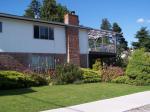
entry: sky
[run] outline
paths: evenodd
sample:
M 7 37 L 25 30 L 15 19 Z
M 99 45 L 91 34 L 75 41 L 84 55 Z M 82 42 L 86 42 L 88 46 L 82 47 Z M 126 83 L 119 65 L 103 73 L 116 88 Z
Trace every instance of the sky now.
M 82 25 L 95 28 L 98 29 L 100 28 L 101 21 L 103 18 L 107 18 L 111 23 L 116 22 L 119 24 L 123 31 L 124 35 L 124 36 L 128 42 L 128 45 L 131 46 L 131 44 L 134 40 L 135 42 L 137 40 L 134 38 L 137 31 L 142 27 L 148 27 L 149 31 L 150 29 L 150 0 L 55 0 L 58 2 L 56 3 L 61 3 L 61 4 L 66 6 L 69 10 L 73 11 L 77 12 L 76 13 L 79 17 L 80 25 Z M 18 15 L 23 15 L 24 13 L 24 11 L 28 6 L 31 1 L 32 0 L 0 0 L 0 12 Z

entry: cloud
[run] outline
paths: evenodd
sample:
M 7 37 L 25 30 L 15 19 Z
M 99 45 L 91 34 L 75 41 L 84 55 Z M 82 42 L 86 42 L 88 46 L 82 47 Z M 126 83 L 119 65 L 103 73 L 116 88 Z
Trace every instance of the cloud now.
M 137 19 L 137 23 L 144 23 L 146 21 L 142 18 L 138 18 L 140 19 Z

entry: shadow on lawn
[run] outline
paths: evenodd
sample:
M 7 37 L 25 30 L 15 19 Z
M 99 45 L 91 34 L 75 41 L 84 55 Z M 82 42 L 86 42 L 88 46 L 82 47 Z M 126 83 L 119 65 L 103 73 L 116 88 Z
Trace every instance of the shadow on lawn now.
M 83 112 L 83 111 L 69 107 L 66 106 L 68 105 L 63 105 L 49 101 L 43 100 L 38 98 L 32 97 L 25 95 L 21 95 L 24 96 L 26 98 L 27 98 L 40 102 L 51 105 L 56 106 L 58 108 L 64 108 L 65 107 L 68 111 L 71 110 L 78 112 Z
M 13 95 L 18 95 L 30 93 L 37 92 L 30 88 L 25 88 L 23 89 L 19 89 L 5 90 L 0 90 L 0 96 L 4 96 Z

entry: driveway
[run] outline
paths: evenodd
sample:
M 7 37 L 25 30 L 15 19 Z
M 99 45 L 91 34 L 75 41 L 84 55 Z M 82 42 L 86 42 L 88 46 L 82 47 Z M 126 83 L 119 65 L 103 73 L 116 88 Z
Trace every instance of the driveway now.
M 137 107 L 142 107 L 146 105 L 149 105 L 150 103 L 150 91 L 144 91 L 146 92 L 142 92 L 128 95 L 119 97 L 117 97 L 109 99 L 101 100 L 93 102 L 77 105 L 63 108 L 56 109 L 44 111 L 42 112 L 123 112 L 127 111 L 125 112 L 130 112 L 130 110 L 132 110 L 131 112 L 150 112 L 150 110 L 144 111 L 133 111 L 133 109 L 137 110 L 139 108 Z

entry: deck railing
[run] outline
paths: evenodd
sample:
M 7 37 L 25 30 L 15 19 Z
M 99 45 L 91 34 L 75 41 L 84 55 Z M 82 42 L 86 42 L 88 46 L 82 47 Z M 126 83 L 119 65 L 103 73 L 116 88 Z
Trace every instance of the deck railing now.
M 89 50 L 90 51 L 92 51 L 95 52 L 93 51 L 97 52 L 101 52 L 112 53 L 116 53 L 116 49 L 115 45 L 109 44 L 111 45 L 102 45 L 94 47 L 90 47 Z

